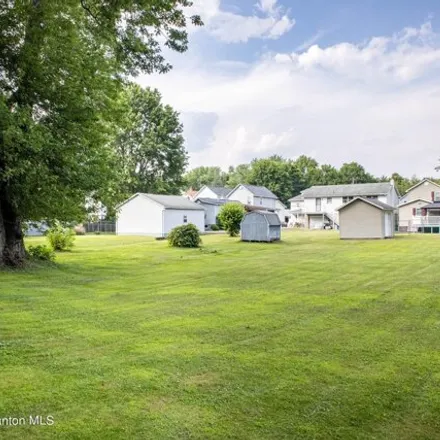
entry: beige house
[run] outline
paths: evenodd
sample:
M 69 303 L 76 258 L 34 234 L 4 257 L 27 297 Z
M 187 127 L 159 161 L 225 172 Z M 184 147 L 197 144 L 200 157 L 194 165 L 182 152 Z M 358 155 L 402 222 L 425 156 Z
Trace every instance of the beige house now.
M 379 239 L 392 238 L 394 235 L 394 214 L 395 208 L 392 206 L 377 200 L 360 197 L 356 197 L 338 209 L 339 213 L 339 227 L 341 239 Z
M 400 200 L 399 207 L 399 230 L 403 232 L 415 232 L 423 230 L 423 227 L 440 226 L 440 218 L 437 210 L 434 209 L 430 210 L 424 209 L 430 204 L 440 202 L 440 185 L 428 179 L 423 179 L 417 184 L 410 188 Z

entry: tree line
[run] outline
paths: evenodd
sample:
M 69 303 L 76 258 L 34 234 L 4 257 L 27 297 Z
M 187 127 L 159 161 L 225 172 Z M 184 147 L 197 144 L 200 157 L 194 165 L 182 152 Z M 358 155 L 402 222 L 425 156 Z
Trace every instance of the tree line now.
M 187 173 L 183 178 L 187 186 L 197 189 L 204 185 L 234 187 L 240 183 L 264 186 L 271 190 L 285 203 L 293 196 L 298 194 L 308 187 L 315 185 L 328 185 L 362 183 L 370 183 L 394 180 L 398 190 L 402 195 L 412 186 L 420 180 L 416 176 L 406 178 L 394 172 L 391 176 L 383 176 L 377 177 L 366 171 L 364 167 L 356 162 L 345 163 L 338 169 L 331 165 L 325 164 L 321 165 L 314 159 L 303 155 L 294 160 L 275 155 L 267 158 L 255 159 L 248 164 L 241 164 L 235 167 L 231 166 L 226 172 L 219 167 L 213 166 L 203 166 L 195 168 Z

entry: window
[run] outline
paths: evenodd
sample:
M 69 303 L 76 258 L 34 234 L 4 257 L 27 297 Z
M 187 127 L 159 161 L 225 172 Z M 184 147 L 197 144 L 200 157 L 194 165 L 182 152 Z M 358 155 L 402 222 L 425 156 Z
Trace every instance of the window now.
M 187 223 L 187 217 L 185 214 L 183 217 L 183 223 Z
M 422 216 L 422 210 L 421 208 L 417 208 L 415 212 L 415 215 L 418 216 Z
M 315 208 L 316 212 L 320 212 L 321 210 L 321 198 L 316 198 L 315 203 Z
M 378 198 L 378 196 L 367 196 L 367 199 L 377 200 Z
M 436 202 L 440 201 L 440 191 L 436 191 L 434 194 L 434 201 Z
M 332 204 L 332 197 L 327 197 L 327 204 Z
M 349 201 L 353 200 L 354 197 L 350 196 L 348 197 L 343 197 L 343 203 L 347 203 Z
M 252 197 L 249 196 L 247 200 L 247 202 L 250 206 L 252 203 Z
M 261 197 L 260 199 L 260 205 L 264 204 L 263 203 L 263 201 Z

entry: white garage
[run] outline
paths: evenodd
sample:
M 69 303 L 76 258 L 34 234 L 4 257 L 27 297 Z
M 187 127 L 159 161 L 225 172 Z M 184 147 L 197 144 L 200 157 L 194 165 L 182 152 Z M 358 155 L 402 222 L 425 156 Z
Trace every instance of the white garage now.
M 118 206 L 118 215 L 116 225 L 116 231 L 117 235 L 145 235 L 157 237 L 165 237 L 174 227 L 186 224 L 192 223 L 198 228 L 200 232 L 205 232 L 204 223 L 205 211 L 203 207 L 181 196 L 137 193 Z

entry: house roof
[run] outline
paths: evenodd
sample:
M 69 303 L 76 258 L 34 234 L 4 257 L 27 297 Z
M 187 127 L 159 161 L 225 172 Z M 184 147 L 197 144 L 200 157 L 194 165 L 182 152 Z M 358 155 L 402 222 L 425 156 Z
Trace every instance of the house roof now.
M 434 202 L 432 203 L 431 203 L 427 205 L 422 207 L 422 209 L 440 209 L 440 202 Z
M 256 213 L 264 216 L 269 225 L 274 226 L 280 226 L 281 224 L 280 220 L 277 214 L 269 211 L 256 210 L 250 212 L 245 215 L 242 221 L 243 223 L 248 215 L 254 214 Z
M 341 185 L 313 186 L 303 191 L 302 194 L 304 198 L 327 197 L 361 196 L 380 195 L 386 195 L 393 186 L 390 182 L 381 182 L 379 183 L 351 184 Z
M 207 186 L 210 190 L 214 192 L 218 197 L 222 198 L 226 198 L 226 197 L 229 193 L 231 190 L 231 188 L 222 187 L 218 186 Z
M 396 209 L 390 205 L 387 204 L 379 201 L 378 200 L 370 199 L 362 197 L 356 197 L 347 203 L 338 208 L 337 211 L 340 211 L 344 209 L 357 201 L 361 201 L 383 211 L 393 211 Z
M 408 189 L 402 197 L 403 197 L 411 191 L 422 184 L 426 182 L 428 182 L 440 188 L 440 185 L 433 181 L 427 178 L 424 178 L 419 182 Z
M 241 203 L 238 201 L 228 199 L 224 199 L 202 198 L 198 198 L 197 200 L 197 204 L 198 203 L 210 205 L 221 206 L 227 203 Z
M 291 202 L 297 202 L 304 201 L 304 196 L 301 194 L 298 195 L 293 197 L 288 200 Z
M 183 210 L 205 210 L 202 206 L 194 202 L 193 202 L 182 196 L 174 195 L 164 195 L 154 194 L 140 193 L 136 193 L 128 199 L 119 205 L 118 204 L 118 208 L 122 206 L 137 197 L 142 197 L 147 198 L 161 205 L 166 209 Z
M 401 204 L 398 206 L 399 208 L 402 207 L 412 204 L 416 202 L 420 202 L 421 201 L 426 203 L 430 203 L 430 201 L 426 199 L 418 198 L 419 199 L 414 199 Z
M 236 191 L 236 189 L 242 186 L 252 193 L 254 196 L 266 198 L 277 199 L 279 198 L 271 191 L 267 188 L 263 186 L 259 186 L 244 184 L 238 184 L 233 190 L 228 193 L 228 197 L 230 196 L 229 195 Z

